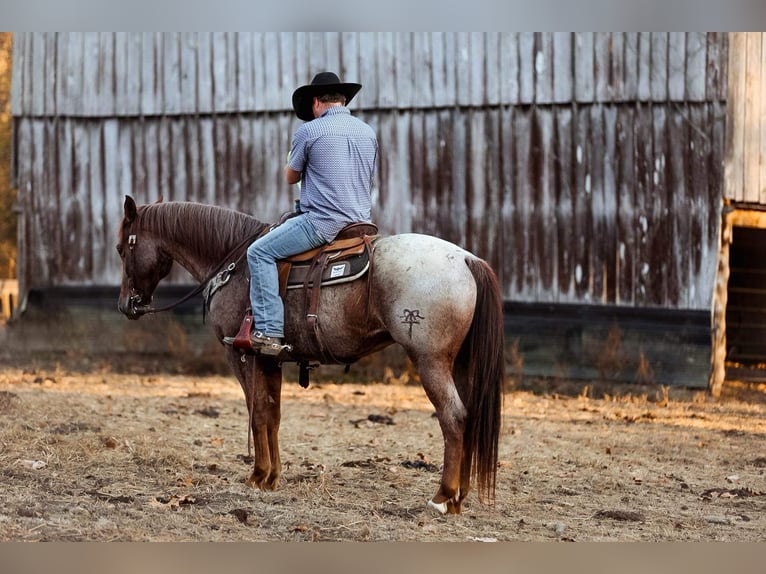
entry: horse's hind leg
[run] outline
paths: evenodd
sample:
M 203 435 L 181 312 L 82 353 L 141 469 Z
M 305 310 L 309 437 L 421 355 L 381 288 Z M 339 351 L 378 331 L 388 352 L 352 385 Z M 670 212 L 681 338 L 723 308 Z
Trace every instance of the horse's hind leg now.
M 467 412 L 457 390 L 451 372 L 450 363 L 446 358 L 436 359 L 421 359 L 414 361 L 417 366 L 425 392 L 434 406 L 444 439 L 444 462 L 441 483 L 436 495 L 429 501 L 429 505 L 441 513 L 460 513 L 463 495 L 460 489 L 463 481 L 463 441 Z

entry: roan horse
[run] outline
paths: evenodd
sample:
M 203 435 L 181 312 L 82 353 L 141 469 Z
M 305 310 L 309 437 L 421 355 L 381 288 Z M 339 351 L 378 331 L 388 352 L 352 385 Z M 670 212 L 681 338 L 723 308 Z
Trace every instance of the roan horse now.
M 402 346 L 417 369 L 426 394 L 434 406 L 444 438 L 444 460 L 440 487 L 428 505 L 441 513 L 459 513 L 475 476 L 480 500 L 490 503 L 494 500 L 504 374 L 502 301 L 496 276 L 488 264 L 462 248 L 438 238 L 419 234 L 403 234 L 379 237 L 375 242 L 366 278 L 322 288 L 316 315 L 326 349 L 319 349 L 314 335 L 306 326 L 304 302 L 298 289 L 285 292 L 285 340 L 293 345 L 289 360 L 322 362 L 323 357 L 332 356 L 339 363 L 351 363 L 394 342 Z M 209 282 L 223 268 L 229 281 L 207 299 L 208 315 L 218 339 L 236 334 L 249 303 L 248 290 L 249 275 L 243 255 L 250 240 L 270 226 L 251 216 L 225 208 L 188 202 L 159 202 L 139 206 L 127 195 L 116 245 L 124 267 L 118 309 L 131 320 L 159 310 L 151 307 L 152 295 L 161 279 L 168 274 L 174 261 L 183 266 L 201 285 Z M 275 490 L 281 471 L 278 437 L 283 358 L 246 354 L 224 344 L 227 359 L 243 389 L 248 406 L 253 440 L 254 469 L 246 481 L 252 487 Z

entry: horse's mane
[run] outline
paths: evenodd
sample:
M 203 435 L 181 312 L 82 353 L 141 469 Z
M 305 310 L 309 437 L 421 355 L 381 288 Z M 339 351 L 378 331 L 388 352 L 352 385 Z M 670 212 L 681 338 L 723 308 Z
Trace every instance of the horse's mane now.
M 222 207 L 192 202 L 161 202 L 142 205 L 137 212 L 137 223 L 141 229 L 159 234 L 184 244 L 202 257 L 210 259 L 224 256 L 248 237 L 253 237 L 265 229 L 268 225 L 245 213 Z

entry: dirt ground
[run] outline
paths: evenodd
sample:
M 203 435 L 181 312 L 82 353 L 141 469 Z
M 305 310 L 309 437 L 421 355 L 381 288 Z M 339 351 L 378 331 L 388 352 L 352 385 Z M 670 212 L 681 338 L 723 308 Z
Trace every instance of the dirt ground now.
M 290 380 L 285 381 L 280 441 L 284 469 L 280 489 L 261 493 L 242 483 L 248 472 L 247 412 L 239 385 L 229 376 L 123 372 L 108 365 L 71 366 L 7 361 L 0 368 L 0 541 L 714 541 L 764 541 L 766 534 L 766 390 L 763 386 L 728 385 L 723 399 L 713 399 L 702 392 L 643 387 L 614 390 L 553 384 L 506 393 L 495 506 L 482 505 L 472 491 L 460 516 L 435 516 L 424 504 L 438 486 L 443 441 L 432 408 L 419 385 L 396 382 L 364 384 L 318 381 L 305 390 Z

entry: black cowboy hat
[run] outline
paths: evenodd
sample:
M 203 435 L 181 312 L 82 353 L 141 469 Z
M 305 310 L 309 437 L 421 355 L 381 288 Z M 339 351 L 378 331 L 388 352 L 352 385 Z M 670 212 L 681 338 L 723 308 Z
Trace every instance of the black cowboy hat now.
M 339 93 L 345 95 L 347 105 L 363 86 L 356 83 L 345 83 L 341 82 L 337 75 L 331 72 L 322 72 L 315 75 L 310 85 L 301 86 L 295 90 L 292 97 L 292 102 L 294 110 L 298 118 L 305 121 L 310 121 L 314 119 L 312 108 L 313 98 L 329 93 Z

